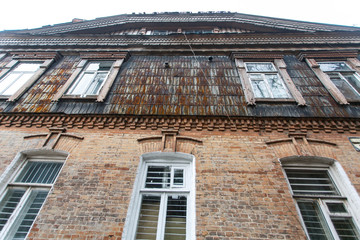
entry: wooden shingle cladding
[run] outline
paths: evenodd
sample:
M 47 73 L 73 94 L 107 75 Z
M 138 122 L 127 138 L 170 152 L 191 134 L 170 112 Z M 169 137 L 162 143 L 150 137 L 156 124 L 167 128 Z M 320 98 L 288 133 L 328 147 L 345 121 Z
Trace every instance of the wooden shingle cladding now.
M 283 59 L 286 64 L 287 71 L 296 88 L 306 102 L 306 106 L 297 106 L 296 102 L 259 103 L 255 106 L 247 106 L 239 73 L 236 68 L 234 61 L 227 56 L 214 56 L 210 62 L 208 56 L 131 56 L 121 67 L 118 75 L 114 81 L 104 102 L 97 102 L 93 99 L 61 99 L 57 102 L 51 102 L 56 93 L 67 81 L 75 70 L 77 65 L 81 61 L 79 56 L 67 55 L 55 64 L 17 101 L 13 103 L 2 101 L 0 107 L 3 112 L 89 114 L 161 115 L 188 116 L 236 116 L 299 117 L 360 117 L 359 104 L 351 104 L 347 106 L 342 106 L 337 103 L 306 63 L 297 59 L 295 55 L 285 55 Z M 165 63 L 169 63 L 169 68 L 165 68 Z

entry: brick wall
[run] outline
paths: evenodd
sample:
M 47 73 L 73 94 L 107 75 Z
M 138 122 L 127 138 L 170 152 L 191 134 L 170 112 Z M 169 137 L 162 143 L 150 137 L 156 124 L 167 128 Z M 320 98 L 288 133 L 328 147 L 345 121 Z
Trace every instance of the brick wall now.
M 180 130 L 179 135 L 186 136 L 202 140 L 202 144 L 196 144 L 192 147 L 182 148 L 192 153 L 196 159 L 196 239 L 305 239 L 296 209 L 278 159 L 296 154 L 291 143 L 277 144 L 266 144 L 268 141 L 287 138 L 287 133 L 276 132 L 202 131 L 188 131 Z M 73 141 L 61 140 L 55 150 L 67 150 L 70 154 L 28 238 L 32 239 L 117 239 L 121 238 L 141 152 L 154 151 L 151 147 L 143 148 L 137 139 L 161 134 L 160 130 L 78 129 L 72 129 L 67 133 L 83 136 L 83 140 Z M 359 153 L 354 150 L 348 140 L 348 134 L 321 133 L 308 133 L 308 138 L 325 140 L 337 144 L 336 146 L 318 143 L 311 144 L 313 150 L 318 156 L 331 157 L 339 161 L 347 173 L 351 181 L 360 193 L 360 164 L 358 160 Z M 17 152 L 27 149 L 38 148 L 45 138 L 22 139 L 29 134 L 49 132 L 46 128 L 10 128 L 3 127 L 0 132 L 3 153 L 1 156 L 0 169 L 2 173 Z

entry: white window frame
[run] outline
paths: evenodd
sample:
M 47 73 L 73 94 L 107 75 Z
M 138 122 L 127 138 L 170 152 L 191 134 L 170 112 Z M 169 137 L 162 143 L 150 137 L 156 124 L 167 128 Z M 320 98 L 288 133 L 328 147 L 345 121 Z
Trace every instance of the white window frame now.
M 66 159 L 68 155 L 67 153 L 60 151 L 34 150 L 28 150 L 18 154 L 7 168 L 0 178 L 0 203 L 4 200 L 9 189 L 14 188 L 21 188 L 26 189 L 24 194 L 18 204 L 1 231 L 0 232 L 0 240 L 7 239 L 10 234 L 16 232 L 15 225 L 20 222 L 19 215 L 26 204 L 32 202 L 27 202 L 33 190 L 46 190 L 50 193 L 65 164 Z M 54 180 L 53 184 L 26 183 L 22 183 L 14 182 L 19 175 L 22 171 L 28 162 L 58 162 L 63 164 Z M 39 210 L 38 214 L 40 213 L 42 208 L 46 202 L 47 196 Z M 32 225 L 29 231 L 27 235 L 31 232 Z M 33 225 L 38 215 L 37 215 L 32 224 Z
M 13 70 L 15 70 L 20 64 L 33 63 L 40 63 L 40 65 L 38 69 L 32 74 L 32 76 L 27 79 L 17 90 L 16 92 L 11 95 L 0 95 L 1 99 L 2 98 L 8 99 L 8 101 L 14 101 L 16 100 L 30 88 L 41 76 L 50 66 L 55 60 L 53 59 L 43 60 L 39 59 L 35 59 L 33 60 L 13 60 L 6 65 L 0 75 L 0 81 L 4 80 L 7 77 L 12 74 Z M 16 82 L 15 80 L 13 83 Z
M 122 239 L 125 240 L 133 240 L 136 236 L 138 222 L 142 199 L 142 195 L 152 195 L 161 196 L 158 224 L 158 233 L 157 238 L 158 240 L 163 239 L 163 235 L 165 230 L 166 206 L 166 201 L 164 201 L 167 196 L 172 195 L 187 196 L 187 206 L 186 229 L 186 239 L 192 240 L 195 239 L 195 159 L 193 155 L 182 153 L 163 153 L 159 152 L 157 153 L 151 153 L 143 154 L 140 159 L 140 163 L 134 185 L 134 187 L 128 211 Z M 184 175 L 184 187 L 162 188 L 157 188 L 149 189 L 145 188 L 145 184 L 147 169 L 149 165 L 164 166 L 173 166 L 171 171 L 173 172 L 173 168 L 180 168 L 185 170 Z
M 87 61 L 78 77 L 76 79 L 72 84 L 66 91 L 64 95 L 65 96 L 76 96 L 82 98 L 90 97 L 99 95 L 99 93 L 106 82 L 109 76 L 109 75 L 113 68 L 115 61 L 111 60 L 90 60 L 92 61 Z M 106 76 L 105 77 L 102 83 L 97 92 L 98 93 L 92 94 L 86 94 L 86 93 L 91 85 L 91 82 L 95 80 L 94 79 L 98 73 L 105 72 L 105 71 L 95 70 L 88 70 L 87 68 L 93 63 L 100 63 L 101 65 L 101 62 L 112 62 L 111 66 L 107 72 L 106 70 Z M 73 90 L 84 80 L 84 76 L 89 73 L 92 74 L 91 80 L 89 84 L 86 87 L 81 94 L 76 94 L 72 93 L 72 89 Z
M 330 212 L 326 204 L 328 202 L 334 202 L 343 203 L 348 213 L 344 213 L 338 214 L 338 217 L 345 218 L 351 218 L 355 229 L 358 235 L 360 234 L 360 212 L 357 210 L 360 209 L 360 197 L 341 166 L 337 161 L 328 158 L 318 157 L 297 157 L 289 157 L 280 159 L 281 164 L 283 167 L 283 172 L 289 187 L 290 192 L 293 196 L 300 219 L 308 239 L 310 239 L 299 207 L 297 202 L 302 201 L 315 202 L 318 206 L 321 212 L 322 217 L 325 221 L 325 223 L 329 230 L 332 238 L 336 240 L 340 240 L 330 217 L 336 217 L 336 214 L 330 213 Z M 300 194 L 294 195 L 292 188 L 286 173 L 286 169 L 311 170 L 326 170 L 339 195 L 302 195 Z M 326 229 L 324 229 L 325 233 Z
M 101 53 L 95 52 L 97 53 L 80 53 L 80 60 L 75 70 L 70 77 L 61 88 L 59 88 L 57 92 L 51 100 L 55 102 L 61 99 L 94 99 L 98 102 L 102 102 L 104 101 L 120 70 L 120 68 L 123 63 L 128 56 L 128 53 L 124 52 L 105 52 Z M 81 78 L 86 67 L 88 62 L 98 62 L 101 61 L 113 61 L 113 64 L 105 80 L 104 80 L 100 89 L 96 95 L 74 95 L 65 93 L 72 87 L 72 85 Z

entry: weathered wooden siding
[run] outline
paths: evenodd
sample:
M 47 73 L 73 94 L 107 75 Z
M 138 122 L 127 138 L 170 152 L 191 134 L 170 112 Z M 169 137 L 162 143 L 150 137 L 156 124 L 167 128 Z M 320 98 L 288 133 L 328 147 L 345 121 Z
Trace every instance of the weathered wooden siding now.
M 119 74 L 104 103 L 97 103 L 93 100 L 77 99 L 62 99 L 58 102 L 51 101 L 55 93 L 67 80 L 71 75 L 80 59 L 78 56 L 64 56 L 60 61 L 56 63 L 15 103 L 10 103 L 3 100 L 0 105 L 0 110 L 4 112 L 51 113 L 59 112 L 69 114 L 116 114 L 139 115 L 164 115 L 239 116 L 258 116 L 307 117 L 360 117 L 360 106 L 355 104 L 344 106 L 337 104 L 306 64 L 297 60 L 295 56 L 290 55 L 285 57 L 289 75 L 307 102 L 307 106 L 303 107 L 298 106 L 294 103 L 259 103 L 255 106 L 247 106 L 244 99 L 244 95 L 240 81 L 239 75 L 233 61 L 228 56 L 214 56 L 211 62 L 208 56 L 132 56 L 122 66 Z M 170 68 L 165 68 L 165 62 L 169 63 Z

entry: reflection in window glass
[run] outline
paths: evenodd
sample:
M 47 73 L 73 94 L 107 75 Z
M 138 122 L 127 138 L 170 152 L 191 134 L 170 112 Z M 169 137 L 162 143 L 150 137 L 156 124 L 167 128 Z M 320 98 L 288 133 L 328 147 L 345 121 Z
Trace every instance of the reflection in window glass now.
M 292 98 L 282 79 L 278 74 L 276 69 L 273 64 L 269 62 L 264 63 L 245 63 L 246 68 L 249 75 L 255 98 L 277 98 L 281 99 L 288 98 Z
M 8 74 L 2 79 L 0 81 L 0 95 L 4 95 L 8 96 L 12 95 L 24 85 L 34 74 L 39 68 L 41 64 L 42 63 L 38 63 L 34 62 L 32 63 L 20 63 Z
M 90 62 L 82 73 L 78 79 L 69 89 L 66 94 L 73 95 L 87 96 L 88 95 L 95 95 L 99 94 L 99 92 L 105 81 L 109 73 L 113 63 L 113 61 L 101 61 L 97 62 Z
M 352 70 L 345 62 L 319 62 L 320 69 L 326 73 L 334 84 L 347 99 L 352 100 L 360 100 L 360 79 L 359 75 Z

